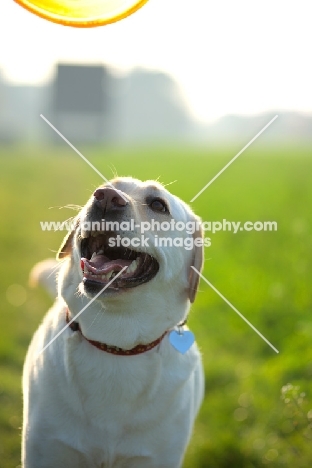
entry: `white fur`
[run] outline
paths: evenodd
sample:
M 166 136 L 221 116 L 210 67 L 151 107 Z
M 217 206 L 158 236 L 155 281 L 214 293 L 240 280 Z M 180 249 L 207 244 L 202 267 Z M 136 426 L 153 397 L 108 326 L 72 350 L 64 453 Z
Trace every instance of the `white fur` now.
M 141 355 L 129 356 L 115 356 L 95 348 L 79 333 L 67 328 L 44 352 L 40 352 L 66 324 L 65 313 L 67 305 L 73 317 L 91 300 L 83 291 L 78 238 L 76 233 L 65 245 L 69 250 L 59 273 L 59 297 L 35 334 L 26 357 L 23 381 L 24 395 L 23 468 L 177 468 L 181 466 L 184 453 L 191 435 L 194 421 L 202 400 L 204 381 L 200 354 L 195 344 L 183 355 L 173 348 L 167 335 L 157 347 Z M 194 252 L 179 248 L 156 249 L 152 245 L 147 251 L 158 260 L 160 268 L 156 276 L 149 282 L 119 294 L 107 294 L 92 303 L 77 319 L 84 335 L 88 338 L 130 350 L 139 343 L 149 343 L 161 336 L 164 331 L 174 329 L 188 314 L 190 303 L 189 298 L 190 265 L 194 262 Z M 138 221 L 147 219 L 148 211 L 144 200 L 152 185 L 170 205 L 171 217 L 179 221 L 198 220 L 187 206 L 155 182 L 141 182 L 133 179 L 123 178 L 111 182 L 128 196 L 130 214 Z M 82 219 L 86 219 L 92 198 L 78 216 Z M 165 236 L 189 236 L 180 232 L 168 232 Z

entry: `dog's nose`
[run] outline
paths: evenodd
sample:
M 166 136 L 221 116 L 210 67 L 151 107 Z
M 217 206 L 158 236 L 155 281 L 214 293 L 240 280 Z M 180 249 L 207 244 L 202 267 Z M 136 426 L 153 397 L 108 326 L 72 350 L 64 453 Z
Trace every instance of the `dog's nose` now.
M 106 211 L 114 208 L 120 208 L 125 207 L 128 203 L 124 197 L 120 195 L 118 191 L 112 187 L 103 187 L 105 188 L 100 188 L 95 191 L 93 195 L 95 198 L 99 206 Z

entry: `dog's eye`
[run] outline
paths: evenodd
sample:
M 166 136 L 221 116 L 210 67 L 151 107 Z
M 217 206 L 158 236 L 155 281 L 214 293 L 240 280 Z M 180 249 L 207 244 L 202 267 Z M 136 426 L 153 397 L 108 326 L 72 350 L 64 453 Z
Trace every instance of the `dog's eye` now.
M 164 213 L 169 211 L 167 206 L 164 201 L 163 201 L 159 199 L 155 199 L 151 201 L 149 205 L 150 207 L 153 211 L 162 212 Z

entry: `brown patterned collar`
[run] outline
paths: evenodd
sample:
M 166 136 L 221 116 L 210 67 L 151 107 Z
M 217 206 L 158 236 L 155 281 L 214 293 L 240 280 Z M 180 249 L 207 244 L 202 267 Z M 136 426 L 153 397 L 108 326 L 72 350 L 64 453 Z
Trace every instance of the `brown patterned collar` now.
M 111 354 L 122 356 L 132 356 L 144 353 L 152 349 L 158 345 L 162 340 L 167 333 L 167 331 L 162 334 L 159 338 L 152 342 L 148 344 L 140 344 L 129 350 L 126 350 L 115 346 L 111 346 L 101 342 L 88 339 L 82 333 L 80 326 L 78 322 L 71 322 L 70 313 L 67 307 L 66 314 L 66 321 L 73 332 L 79 331 L 84 338 L 92 345 L 101 350 Z

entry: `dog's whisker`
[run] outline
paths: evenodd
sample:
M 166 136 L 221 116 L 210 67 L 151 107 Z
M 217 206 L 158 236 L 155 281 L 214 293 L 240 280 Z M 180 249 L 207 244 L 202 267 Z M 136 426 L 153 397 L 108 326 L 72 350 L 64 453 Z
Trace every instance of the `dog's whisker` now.
M 77 211 L 80 211 L 83 207 L 81 205 L 73 204 L 69 204 L 65 205 L 57 206 L 52 206 L 48 208 L 49 210 L 54 209 L 62 210 L 63 209 L 69 209 Z
M 55 267 L 54 266 L 49 274 L 48 277 L 49 278 L 52 276 L 60 269 L 61 263 L 62 263 L 64 262 L 60 262 L 56 264 Z
M 62 207 L 58 208 L 60 209 L 65 208 L 77 211 L 80 211 L 83 207 L 80 205 L 73 204 L 69 204 L 67 205 L 66 205 Z
M 112 173 L 114 178 L 118 178 L 118 175 L 117 170 L 114 164 L 110 164 L 110 166 L 109 167 Z
M 72 218 L 69 218 L 62 222 L 62 227 L 61 225 L 59 229 L 55 229 L 55 232 L 64 230 L 64 226 L 68 231 L 71 229 L 71 225 L 73 224 L 75 218 L 74 217 L 70 217 Z
M 177 182 L 177 178 L 176 180 L 170 182 L 166 184 L 163 184 L 164 188 L 165 187 L 169 186 Z

